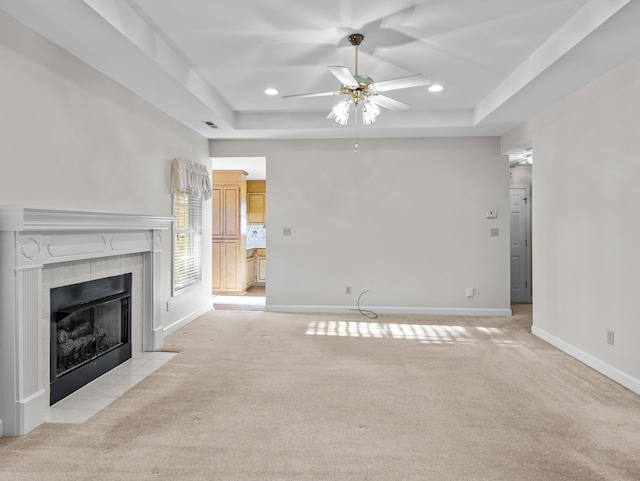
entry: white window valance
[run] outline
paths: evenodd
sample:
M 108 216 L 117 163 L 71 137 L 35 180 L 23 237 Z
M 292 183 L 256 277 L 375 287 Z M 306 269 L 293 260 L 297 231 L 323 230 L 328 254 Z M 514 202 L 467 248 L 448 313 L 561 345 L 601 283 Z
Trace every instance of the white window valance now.
M 187 188 L 191 187 L 192 191 L 196 196 L 200 196 L 205 200 L 209 199 L 212 195 L 211 174 L 204 165 L 189 160 L 176 158 L 172 162 L 171 185 L 171 193 L 184 192 Z

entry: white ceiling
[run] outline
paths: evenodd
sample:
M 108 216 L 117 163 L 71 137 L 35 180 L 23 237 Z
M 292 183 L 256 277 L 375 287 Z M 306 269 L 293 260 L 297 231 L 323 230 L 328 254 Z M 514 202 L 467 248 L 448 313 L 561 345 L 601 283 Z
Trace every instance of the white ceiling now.
M 420 73 L 445 86 L 444 92 L 430 93 L 425 86 L 384 93 L 412 105 L 410 112 L 383 111 L 375 125 L 357 128 L 359 137 L 451 136 L 456 135 L 500 135 L 543 108 L 640 52 L 640 0 L 309 0 L 0 0 L 0 8 L 206 137 L 213 139 L 287 138 L 341 138 L 353 136 L 353 117 L 345 128 L 326 118 L 337 97 L 282 99 L 282 95 L 337 90 L 339 82 L 326 70 L 328 65 L 343 65 L 354 71 L 354 49 L 346 39 L 354 31 L 366 35 L 359 56 L 359 73 L 380 81 Z M 280 95 L 272 98 L 263 93 L 268 86 L 279 89 Z M 203 121 L 215 122 L 219 129 L 210 128 Z

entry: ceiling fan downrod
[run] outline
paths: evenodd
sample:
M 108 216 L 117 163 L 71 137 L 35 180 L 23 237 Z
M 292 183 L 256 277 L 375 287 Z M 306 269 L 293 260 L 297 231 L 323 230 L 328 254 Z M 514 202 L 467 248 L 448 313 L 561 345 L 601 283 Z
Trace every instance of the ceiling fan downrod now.
M 353 33 L 355 34 L 351 34 L 348 38 L 349 42 L 355 47 L 355 75 L 358 75 L 358 48 L 362 41 L 363 41 L 364 37 L 363 35 L 358 33 Z

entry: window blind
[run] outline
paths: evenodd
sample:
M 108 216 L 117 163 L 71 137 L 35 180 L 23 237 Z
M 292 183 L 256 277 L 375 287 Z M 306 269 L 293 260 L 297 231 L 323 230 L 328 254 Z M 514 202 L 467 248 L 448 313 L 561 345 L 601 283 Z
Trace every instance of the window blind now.
M 174 292 L 194 284 L 201 282 L 202 278 L 202 198 L 194 194 L 192 188 L 188 188 L 184 191 L 173 194 L 175 219 L 174 232 L 174 275 L 173 280 Z

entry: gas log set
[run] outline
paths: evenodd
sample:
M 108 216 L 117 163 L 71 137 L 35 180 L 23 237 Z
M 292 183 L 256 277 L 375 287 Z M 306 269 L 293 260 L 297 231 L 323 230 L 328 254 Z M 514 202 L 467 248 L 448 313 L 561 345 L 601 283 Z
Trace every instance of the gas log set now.
M 71 317 L 69 317 L 58 323 L 57 338 L 57 375 L 59 376 L 68 370 L 97 356 L 102 352 L 109 350 L 112 346 L 104 342 L 107 332 L 104 328 L 97 326 L 93 323 L 88 321 L 81 321 L 76 327 L 72 327 Z

